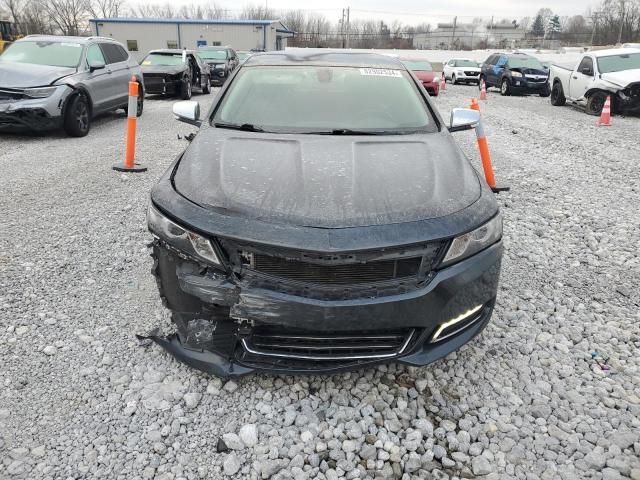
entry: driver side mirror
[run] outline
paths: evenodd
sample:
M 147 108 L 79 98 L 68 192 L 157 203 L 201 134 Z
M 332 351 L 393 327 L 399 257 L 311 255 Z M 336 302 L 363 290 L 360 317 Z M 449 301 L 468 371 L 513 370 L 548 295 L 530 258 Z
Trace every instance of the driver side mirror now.
M 593 72 L 591 68 L 587 67 L 583 67 L 581 70 L 581 73 L 584 75 L 589 76 L 593 76 Z
M 92 60 L 88 62 L 90 73 L 92 73 L 97 70 L 104 69 L 106 66 L 104 62 L 105 61 L 96 60 Z
M 202 122 L 199 117 L 200 117 L 200 107 L 199 102 L 195 101 L 180 101 L 173 104 L 173 109 L 172 109 L 176 119 L 185 123 L 199 127 L 201 126 Z
M 461 108 L 454 108 L 451 113 L 449 131 L 454 132 L 468 130 L 475 128 L 480 123 L 480 112 L 471 109 Z

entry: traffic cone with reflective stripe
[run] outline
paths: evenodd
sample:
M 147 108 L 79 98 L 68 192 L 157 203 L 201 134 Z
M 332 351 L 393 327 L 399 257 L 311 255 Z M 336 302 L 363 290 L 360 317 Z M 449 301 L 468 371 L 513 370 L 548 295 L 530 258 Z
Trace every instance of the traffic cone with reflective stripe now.
M 445 76 L 444 71 L 442 73 L 440 85 L 440 91 L 445 92 L 446 90 L 446 80 Z
M 611 103 L 610 96 L 608 96 L 602 109 L 600 117 L 597 123 L 597 126 L 612 126 L 611 115 Z
M 485 101 L 487 100 L 487 96 L 486 85 L 485 81 L 483 79 L 481 86 L 480 95 L 480 99 L 481 101 Z
M 144 93 L 139 91 L 139 85 L 134 75 L 129 82 L 129 90 L 128 113 L 127 123 L 126 144 L 126 152 L 124 165 L 113 165 L 113 170 L 124 172 L 145 172 L 147 168 L 135 162 L 136 129 L 137 125 L 137 107 L 138 95 Z

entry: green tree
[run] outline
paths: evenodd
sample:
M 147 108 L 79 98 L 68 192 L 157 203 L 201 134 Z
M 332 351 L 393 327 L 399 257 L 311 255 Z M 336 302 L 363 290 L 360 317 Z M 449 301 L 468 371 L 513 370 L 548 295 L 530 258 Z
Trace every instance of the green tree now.
M 542 17 L 539 13 L 535 18 L 531 29 L 531 33 L 536 37 L 540 37 L 544 36 L 545 30 L 544 22 Z

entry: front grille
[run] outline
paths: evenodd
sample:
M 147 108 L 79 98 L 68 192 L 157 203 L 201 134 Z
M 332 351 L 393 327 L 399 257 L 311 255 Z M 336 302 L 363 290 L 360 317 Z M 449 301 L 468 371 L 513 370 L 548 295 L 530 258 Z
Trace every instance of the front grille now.
M 479 74 L 479 72 L 475 71 L 466 71 L 464 72 L 466 76 L 478 76 Z
M 300 360 L 325 361 L 340 361 L 390 358 L 405 352 L 415 335 L 415 329 L 409 329 L 382 331 L 360 331 L 356 333 L 330 333 L 310 332 L 305 330 L 285 329 L 278 327 L 256 327 L 249 336 L 242 339 L 242 344 L 245 352 L 250 355 Z
M 24 94 L 22 90 L 18 89 L 14 89 L 0 88 L 0 102 L 6 102 L 18 100 L 24 98 Z
M 344 285 L 374 283 L 417 276 L 420 267 L 421 257 L 392 260 L 374 261 L 366 263 L 350 263 L 329 265 L 318 264 L 297 260 L 293 260 L 262 254 L 254 254 L 252 268 L 258 272 L 294 281 L 326 285 Z

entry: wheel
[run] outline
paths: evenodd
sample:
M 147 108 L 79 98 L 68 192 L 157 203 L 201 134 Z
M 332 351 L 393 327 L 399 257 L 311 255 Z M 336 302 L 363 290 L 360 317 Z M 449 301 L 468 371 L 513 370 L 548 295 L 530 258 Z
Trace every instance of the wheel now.
M 482 88 L 482 84 L 484 80 L 486 85 L 486 83 L 486 81 L 485 81 L 483 76 L 480 76 L 478 81 L 477 84 L 480 91 Z M 488 89 L 488 85 L 485 86 L 487 86 L 487 90 Z
M 191 81 L 192 80 L 188 79 L 182 81 L 180 95 L 181 99 L 185 100 L 189 100 L 192 96 L 192 86 Z
M 142 115 L 144 106 L 144 94 L 140 85 L 141 84 L 138 84 L 138 88 L 137 107 L 136 116 L 139 117 Z M 125 114 L 128 114 L 128 104 L 123 107 Z
M 511 94 L 511 90 L 509 82 L 507 78 L 503 78 L 501 84 L 500 92 L 502 96 L 508 96 Z
M 589 96 L 587 100 L 586 109 L 587 114 L 596 116 L 600 115 L 604 106 L 606 99 L 608 95 L 604 92 L 596 91 Z
M 205 80 L 205 83 L 202 89 L 203 94 L 209 94 L 211 91 L 211 83 L 210 76 L 207 76 Z
M 68 135 L 74 137 L 82 137 L 87 135 L 90 130 L 91 124 L 91 119 L 90 108 L 87 100 L 84 94 L 80 93 L 75 95 L 70 99 L 65 111 L 63 123 L 63 128 Z
M 550 101 L 552 105 L 557 106 L 564 106 L 566 103 L 566 99 L 564 95 L 562 83 L 558 81 L 553 84 L 553 86 L 550 95 Z
M 457 81 L 454 73 L 451 78 L 451 82 L 454 86 L 455 85 L 457 84 Z
M 539 96 L 545 98 L 549 97 L 551 93 L 548 83 L 547 83 L 544 88 L 539 94 Z

